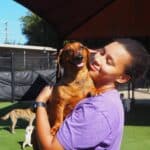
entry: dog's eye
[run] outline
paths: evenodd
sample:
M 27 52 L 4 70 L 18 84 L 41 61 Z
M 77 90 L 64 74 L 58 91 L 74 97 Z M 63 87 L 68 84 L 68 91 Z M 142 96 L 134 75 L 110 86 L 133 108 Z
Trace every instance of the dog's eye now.
M 69 50 L 66 50 L 66 54 L 69 55 L 73 55 L 73 51 L 71 49 L 67 49 Z
M 84 48 L 86 47 L 82 46 L 78 49 L 81 50 L 86 49 Z

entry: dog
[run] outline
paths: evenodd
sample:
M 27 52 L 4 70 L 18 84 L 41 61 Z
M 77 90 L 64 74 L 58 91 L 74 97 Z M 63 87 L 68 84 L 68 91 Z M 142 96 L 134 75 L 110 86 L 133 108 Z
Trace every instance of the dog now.
M 25 109 L 15 109 L 9 112 L 5 115 L 2 117 L 1 118 L 2 120 L 6 120 L 10 118 L 12 123 L 11 128 L 11 133 L 15 133 L 15 129 L 17 122 L 18 119 L 23 119 L 29 122 L 29 125 L 32 125 L 35 118 L 35 113 L 29 108 Z
M 23 150 L 27 145 L 31 147 L 32 147 L 31 141 L 31 137 L 34 127 L 35 126 L 30 125 L 26 127 L 25 134 L 25 139 L 22 146 Z
M 53 89 L 50 97 L 47 104 L 47 112 L 49 117 L 49 121 L 51 126 L 51 131 L 50 131 L 53 136 L 55 136 L 55 135 L 66 116 L 70 113 L 78 102 L 84 98 L 95 95 L 96 92 L 95 87 L 93 81 L 90 76 L 88 71 L 89 67 L 90 54 L 88 48 L 79 42 L 73 42 L 71 43 L 67 43 L 64 47 L 64 48 L 60 50 L 57 61 L 58 65 L 58 75 L 60 78 L 57 83 L 53 86 Z M 40 145 L 36 136 L 36 131 L 34 130 L 32 135 L 32 139 L 33 149 L 35 150 L 39 150 Z M 63 76 L 62 74 L 63 71 Z
M 63 75 L 60 79 L 56 85 L 54 85 L 51 96 L 49 99 L 49 102 L 47 108 L 50 124 L 52 128 L 51 129 L 51 135 L 55 135 L 64 119 L 73 109 L 78 102 L 84 98 L 95 94 L 95 87 L 93 81 L 90 76 L 88 71 L 89 67 L 89 63 L 90 55 L 88 48 L 79 42 L 73 42 L 71 43 L 67 43 L 64 47 L 60 52 L 58 58 L 58 64 L 61 66 L 58 68 L 63 68 Z

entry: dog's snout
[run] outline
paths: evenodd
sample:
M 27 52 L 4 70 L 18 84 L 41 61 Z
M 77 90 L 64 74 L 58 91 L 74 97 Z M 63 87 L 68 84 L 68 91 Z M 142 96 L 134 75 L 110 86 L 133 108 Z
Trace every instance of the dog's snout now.
M 77 60 L 81 61 L 83 58 L 84 57 L 80 54 L 79 53 L 76 57 L 76 61 Z

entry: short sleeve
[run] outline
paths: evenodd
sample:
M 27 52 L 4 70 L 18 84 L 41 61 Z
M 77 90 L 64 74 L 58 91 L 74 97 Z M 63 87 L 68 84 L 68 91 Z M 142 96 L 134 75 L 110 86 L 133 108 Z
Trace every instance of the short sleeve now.
M 57 138 L 63 147 L 68 150 L 83 149 L 90 148 L 94 147 L 103 141 L 110 132 L 110 128 L 106 118 L 102 111 L 99 111 L 98 107 L 95 106 L 91 103 L 85 103 L 80 105 L 65 119 L 65 120 L 57 134 Z

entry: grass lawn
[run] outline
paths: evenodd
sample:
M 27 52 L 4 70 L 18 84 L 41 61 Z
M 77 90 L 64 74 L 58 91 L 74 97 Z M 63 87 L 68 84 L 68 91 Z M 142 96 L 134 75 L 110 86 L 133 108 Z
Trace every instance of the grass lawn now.
M 123 142 L 121 148 L 121 150 L 150 150 L 150 127 L 138 126 L 125 126 L 124 134 L 123 138 Z
M 150 105 L 143 105 L 139 104 L 141 105 L 135 105 L 131 112 L 127 114 L 126 115 L 125 127 L 122 145 L 121 148 L 121 150 L 150 150 Z M 0 149 L 3 150 L 21 150 L 21 146 L 23 141 L 24 141 L 24 136 L 26 123 L 22 121 L 18 122 L 18 125 L 15 131 L 17 132 L 15 134 L 11 134 L 8 129 L 8 127 L 10 123 L 10 121 L 0 121 Z M 5 102 L 1 102 L 0 105 L 0 113 L 4 111 L 2 108 L 13 105 L 12 104 L 12 103 Z M 26 150 L 32 150 L 32 148 L 28 147 L 26 147 Z
M 126 124 L 124 132 L 123 141 L 121 150 L 150 150 L 150 101 L 148 100 L 144 101 L 142 100 L 138 100 L 132 107 L 131 111 L 130 113 L 126 113 L 125 124 Z
M 16 132 L 15 134 L 11 134 L 7 129 L 8 128 L 2 128 L 4 127 L 0 126 L 0 149 L 3 150 L 21 150 L 22 148 L 22 144 L 24 140 L 24 134 L 25 130 L 23 129 L 21 129 L 19 128 L 15 130 Z M 26 150 L 32 150 L 32 148 L 30 147 L 26 147 Z
M 22 144 L 24 140 L 25 128 L 27 126 L 27 122 L 22 120 L 19 120 L 16 127 L 15 131 L 16 133 L 14 134 L 10 133 L 9 126 L 11 122 L 9 121 L 11 120 L 5 121 L 0 120 L 0 149 L 3 150 L 22 150 Z M 8 108 L 8 106 L 12 106 L 12 104 L 14 105 L 13 103 L 5 102 L 1 102 L 0 105 L 0 113 L 4 112 L 3 108 Z M 32 150 L 32 148 L 30 147 L 26 147 L 26 150 Z

